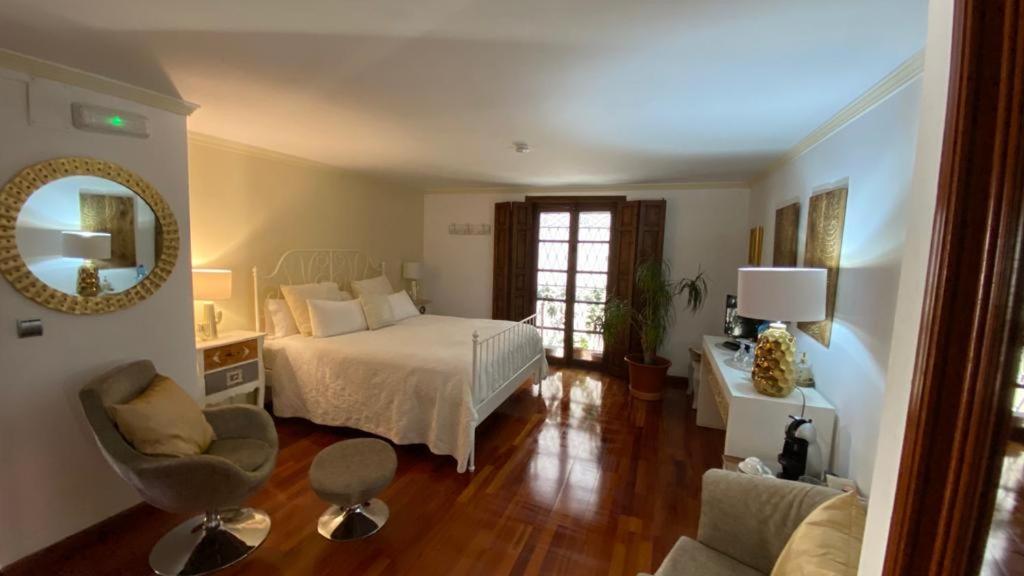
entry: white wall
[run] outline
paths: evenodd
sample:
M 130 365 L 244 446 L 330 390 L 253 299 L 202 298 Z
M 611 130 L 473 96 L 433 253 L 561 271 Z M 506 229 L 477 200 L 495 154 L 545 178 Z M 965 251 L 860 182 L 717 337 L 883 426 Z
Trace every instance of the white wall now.
M 807 352 L 813 366 L 818 389 L 838 408 L 831 465 L 836 474 L 853 478 L 866 494 L 870 489 L 890 348 L 908 210 L 907 205 L 915 154 L 921 81 L 916 79 L 801 156 L 777 168 L 753 187 L 751 202 L 751 225 L 765 225 L 765 254 L 772 254 L 775 210 L 797 198 L 802 202 L 798 262 L 802 262 L 807 222 L 808 199 L 819 187 L 843 181 L 849 186 L 835 313 L 830 345 L 828 349 L 795 328 L 798 349 Z
M 694 316 L 681 311 L 661 353 L 673 361 L 672 374 L 685 375 L 689 364 L 687 347 L 699 344 L 701 334 L 721 334 L 726 293 L 736 294 L 736 268 L 745 264 L 748 237 L 747 218 L 749 191 L 742 188 L 688 188 L 657 190 L 624 188 L 613 192 L 603 191 L 599 194 L 625 195 L 630 199 L 667 199 L 665 253 L 675 277 L 695 275 L 699 266 L 705 271 L 709 286 L 709 298 L 704 308 Z M 493 236 L 464 236 L 447 234 L 449 223 L 493 223 L 494 203 L 506 201 L 522 201 L 525 195 L 564 194 L 564 192 L 531 189 L 524 193 L 462 193 L 426 194 L 424 202 L 423 254 L 426 273 L 422 285 L 425 296 L 433 301 L 431 308 L 433 313 L 470 317 L 491 317 Z
M 358 249 L 385 263 L 387 275 L 396 289 L 402 286 L 401 262 L 421 260 L 423 235 L 422 191 L 381 179 L 352 174 L 338 169 L 260 154 L 240 146 L 225 147 L 192 140 L 189 146 L 189 177 L 193 262 L 198 266 L 233 270 L 232 298 L 215 303 L 224 316 L 220 330 L 250 329 L 254 328 L 253 266 L 258 266 L 262 276 L 270 275 L 284 251 L 300 248 L 325 248 Z
M 199 395 L 194 370 L 189 241 L 189 221 L 185 118 L 53 82 L 35 80 L 30 91 L 27 77 L 0 69 L 0 180 L 5 182 L 30 164 L 63 156 L 82 155 L 115 162 L 141 175 L 158 189 L 177 216 L 182 240 L 176 268 L 164 286 L 151 298 L 127 310 L 96 316 L 75 316 L 45 309 L 20 295 L 7 281 L 0 281 L 0 468 L 0 565 L 7 564 L 127 508 L 139 501 L 132 489 L 114 473 L 97 448 L 78 401 L 78 389 L 96 375 L 123 362 L 141 358 L 153 359 L 159 369 Z M 147 115 L 152 135 L 146 140 L 81 132 L 70 128 L 70 104 L 72 100 L 113 107 Z M 37 318 L 43 321 L 45 336 L 18 340 L 15 333 L 15 320 Z M 33 123 L 28 122 L 30 92 Z
M 911 192 L 908 202 L 913 208 L 909 214 L 889 361 L 886 375 L 887 385 L 884 395 L 880 429 L 872 481 L 873 491 L 870 499 L 859 573 L 865 575 L 881 574 L 883 565 L 899 470 L 924 297 L 945 120 L 949 73 L 953 15 L 953 0 L 932 0 L 929 4 L 929 20 L 917 150 Z

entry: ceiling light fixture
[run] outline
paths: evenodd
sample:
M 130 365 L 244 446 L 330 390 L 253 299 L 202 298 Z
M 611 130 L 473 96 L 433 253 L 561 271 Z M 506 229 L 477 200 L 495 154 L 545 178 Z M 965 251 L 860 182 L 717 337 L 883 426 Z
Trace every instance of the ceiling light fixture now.
M 525 142 L 518 141 L 513 143 L 513 148 L 516 153 L 523 154 L 530 152 L 530 146 Z

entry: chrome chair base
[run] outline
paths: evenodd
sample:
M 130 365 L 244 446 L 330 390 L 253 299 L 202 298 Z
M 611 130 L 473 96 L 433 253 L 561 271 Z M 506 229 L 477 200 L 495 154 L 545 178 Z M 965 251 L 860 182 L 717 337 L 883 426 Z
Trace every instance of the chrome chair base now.
M 341 508 L 335 505 L 327 509 L 320 517 L 318 523 L 318 532 L 326 538 L 337 541 L 347 541 L 356 540 L 367 537 L 377 532 L 386 522 L 389 516 L 389 509 L 383 501 L 375 498 L 366 503 L 348 508 Z
M 271 523 L 269 516 L 264 511 L 248 508 L 219 511 L 193 517 L 180 524 L 161 538 L 151 551 L 149 559 L 152 570 L 162 576 L 197 576 L 211 573 L 233 564 L 246 557 L 263 543 L 270 531 Z

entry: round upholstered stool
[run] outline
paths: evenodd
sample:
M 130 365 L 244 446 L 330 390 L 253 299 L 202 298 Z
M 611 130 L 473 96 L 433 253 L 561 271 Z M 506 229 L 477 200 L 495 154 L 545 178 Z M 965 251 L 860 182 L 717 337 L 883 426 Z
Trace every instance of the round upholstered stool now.
M 388 519 L 389 511 L 385 503 L 374 497 L 390 484 L 395 474 L 397 463 L 395 451 L 389 444 L 381 440 L 365 438 L 338 442 L 324 449 L 314 458 L 309 474 L 312 488 L 320 498 L 333 505 L 319 517 L 318 530 L 321 535 L 333 540 L 353 540 L 366 537 L 378 531 Z

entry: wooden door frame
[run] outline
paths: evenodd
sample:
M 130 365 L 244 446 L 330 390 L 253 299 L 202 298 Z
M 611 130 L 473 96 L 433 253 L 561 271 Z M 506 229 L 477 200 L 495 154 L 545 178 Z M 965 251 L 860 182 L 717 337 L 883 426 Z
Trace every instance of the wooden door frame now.
M 1010 422 L 1009 406 L 1017 352 L 1022 344 L 1022 285 L 1020 275 L 1024 241 L 1024 141 L 1024 0 L 956 0 L 948 104 L 927 283 L 900 470 L 883 573 L 890 575 L 917 573 L 956 575 L 973 573 L 981 566 Z
M 530 205 L 533 216 L 533 237 L 532 256 L 533 268 L 532 275 L 534 285 L 532 291 L 536 303 L 536 278 L 538 263 L 539 224 L 541 212 L 567 211 L 571 214 L 566 294 L 566 325 L 570 326 L 574 319 L 575 273 L 577 230 L 576 220 L 578 212 L 591 210 L 596 211 L 606 210 L 611 213 L 612 221 L 611 229 L 612 233 L 609 243 L 608 295 L 611 295 L 613 245 L 616 227 L 618 203 L 625 201 L 626 196 L 526 196 L 525 201 Z M 600 362 L 576 359 L 573 356 L 572 338 L 566 338 L 563 349 L 563 358 L 548 356 L 549 363 L 561 366 L 574 366 L 603 371 L 607 365 L 607 355 L 603 353 Z

